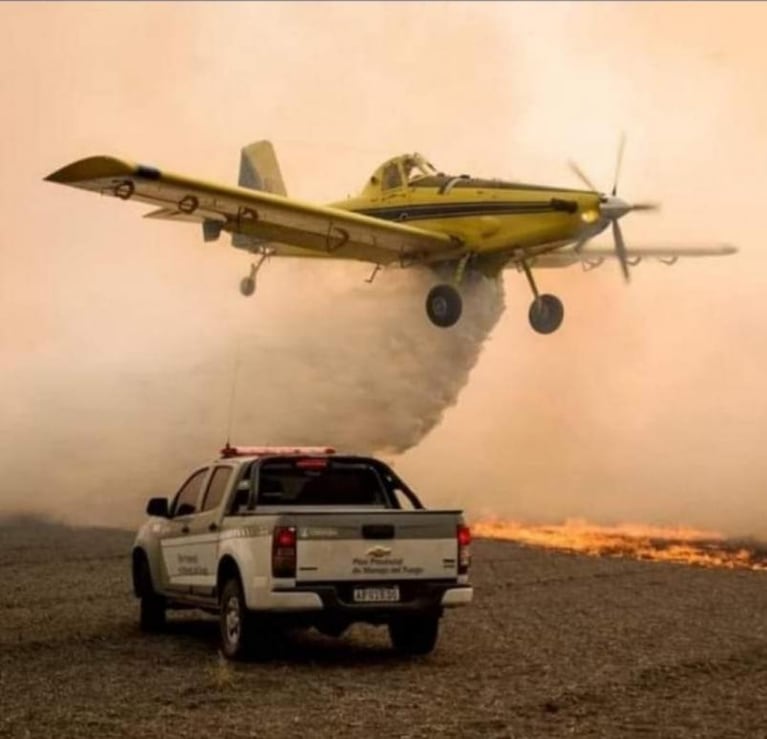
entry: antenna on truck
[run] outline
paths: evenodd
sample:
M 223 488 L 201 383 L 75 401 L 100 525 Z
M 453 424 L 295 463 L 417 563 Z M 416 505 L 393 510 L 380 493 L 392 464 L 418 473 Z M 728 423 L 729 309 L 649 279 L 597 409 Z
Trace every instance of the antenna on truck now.
M 236 390 L 240 363 L 240 336 L 238 333 L 236 340 L 234 365 L 233 369 L 232 382 L 230 393 L 227 424 L 226 441 L 225 449 L 230 449 L 231 434 L 233 422 L 234 402 L 236 394 Z

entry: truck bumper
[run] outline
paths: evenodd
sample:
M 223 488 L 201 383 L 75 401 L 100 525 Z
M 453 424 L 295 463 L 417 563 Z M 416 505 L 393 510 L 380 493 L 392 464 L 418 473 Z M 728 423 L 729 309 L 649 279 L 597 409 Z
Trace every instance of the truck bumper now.
M 472 602 L 473 596 L 473 588 L 470 586 L 460 586 L 445 591 L 442 597 L 441 605 L 445 607 L 450 607 L 466 605 Z
M 460 585 L 452 581 L 447 583 L 443 582 L 410 582 L 400 583 L 401 601 L 391 603 L 356 603 L 353 599 L 353 589 L 362 585 L 361 583 L 314 583 L 283 590 L 273 590 L 270 594 L 267 609 L 277 611 L 299 611 L 320 610 L 346 616 L 353 620 L 367 620 L 366 616 L 374 614 L 379 615 L 418 611 L 437 610 L 443 607 L 453 607 L 471 603 L 474 589 L 468 585 Z
M 300 611 L 323 610 L 323 602 L 318 594 L 311 592 L 279 591 L 272 591 L 269 596 L 267 609 L 281 611 Z

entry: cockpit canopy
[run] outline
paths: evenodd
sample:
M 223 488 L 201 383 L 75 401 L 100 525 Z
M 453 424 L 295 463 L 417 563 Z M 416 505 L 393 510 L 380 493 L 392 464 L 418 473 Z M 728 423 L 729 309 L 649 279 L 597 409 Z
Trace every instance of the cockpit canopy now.
M 370 179 L 369 185 L 379 189 L 384 192 L 405 186 L 421 178 L 436 175 L 438 170 L 419 153 L 401 155 L 389 160 L 380 166 Z

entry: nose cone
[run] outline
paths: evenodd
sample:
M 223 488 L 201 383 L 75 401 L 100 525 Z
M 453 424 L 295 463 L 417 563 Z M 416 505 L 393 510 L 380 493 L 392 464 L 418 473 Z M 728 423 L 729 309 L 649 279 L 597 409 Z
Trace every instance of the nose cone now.
M 620 218 L 632 209 L 631 205 L 617 196 L 605 196 L 603 200 L 600 204 L 600 211 L 603 217 L 612 220 L 616 220 Z

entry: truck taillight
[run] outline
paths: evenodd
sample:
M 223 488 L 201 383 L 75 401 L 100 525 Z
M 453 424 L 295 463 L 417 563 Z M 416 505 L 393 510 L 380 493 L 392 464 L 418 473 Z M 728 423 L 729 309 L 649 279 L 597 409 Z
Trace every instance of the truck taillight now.
M 467 574 L 471 559 L 470 551 L 471 537 L 470 527 L 460 524 L 457 527 L 458 563 L 458 574 Z
M 274 578 L 295 578 L 296 574 L 297 548 L 297 536 L 295 527 L 275 527 L 273 532 L 272 553 L 272 573 Z

